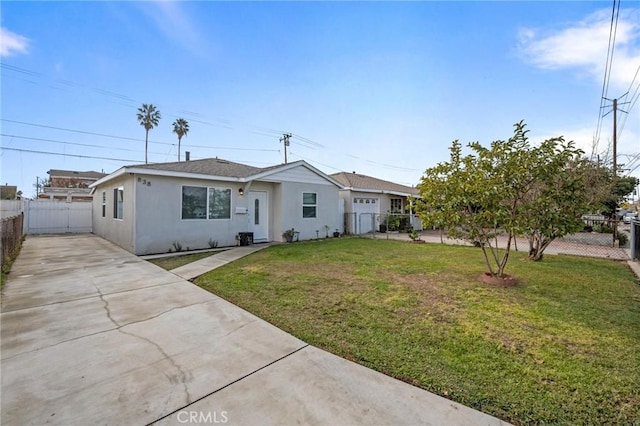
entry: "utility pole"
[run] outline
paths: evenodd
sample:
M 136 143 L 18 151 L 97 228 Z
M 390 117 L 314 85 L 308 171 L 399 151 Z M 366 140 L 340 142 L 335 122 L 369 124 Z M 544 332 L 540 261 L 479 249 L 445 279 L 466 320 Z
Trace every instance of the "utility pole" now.
M 284 163 L 287 164 L 287 147 L 291 146 L 290 145 L 290 143 L 289 138 L 292 136 L 291 133 L 284 133 L 282 138 L 279 139 L 279 141 L 284 143 Z
M 618 99 L 610 99 L 604 98 L 605 100 L 612 101 L 613 105 L 612 112 L 613 110 L 613 147 L 612 151 L 613 155 L 612 163 L 613 171 L 613 181 L 615 186 L 617 179 L 617 167 L 618 169 L 617 160 L 617 121 L 618 103 Z M 618 242 L 618 218 L 617 211 L 614 212 L 613 233 L 613 246 L 615 247 Z M 621 98 L 626 96 L 628 92 L 621 96 Z M 627 113 L 627 111 L 619 110 L 622 112 Z M 623 102 L 624 105 L 630 102 Z
M 614 186 L 617 179 L 617 99 L 613 99 L 613 170 Z M 615 216 L 613 231 L 613 246 L 615 247 L 618 240 L 618 216 L 616 211 Z

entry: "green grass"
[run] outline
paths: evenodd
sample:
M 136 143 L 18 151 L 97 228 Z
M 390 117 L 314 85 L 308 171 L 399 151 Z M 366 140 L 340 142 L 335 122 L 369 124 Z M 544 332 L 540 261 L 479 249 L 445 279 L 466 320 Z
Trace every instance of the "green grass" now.
M 327 241 L 277 245 L 203 275 L 195 281 L 200 286 L 240 306 L 309 343 L 422 388 L 516 424 L 640 424 L 640 287 L 626 263 L 569 256 L 546 256 L 543 262 L 527 262 L 524 253 L 513 253 L 506 271 L 520 279 L 516 288 L 493 288 L 476 280 L 485 269 L 481 252 L 477 248 L 431 244 L 417 245 L 395 241 L 344 238 Z
M 203 252 L 197 253 L 172 256 L 147 260 L 150 262 L 161 267 L 166 270 L 171 270 L 179 267 L 193 262 L 220 253 L 219 252 Z

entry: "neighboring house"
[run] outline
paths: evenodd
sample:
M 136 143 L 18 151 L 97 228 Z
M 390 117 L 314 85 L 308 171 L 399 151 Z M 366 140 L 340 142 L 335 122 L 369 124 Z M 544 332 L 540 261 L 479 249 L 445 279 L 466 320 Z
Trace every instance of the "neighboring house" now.
M 338 213 L 340 184 L 332 178 L 305 162 L 301 161 L 264 168 L 259 168 L 215 158 L 179 162 L 126 166 L 90 185 L 93 191 L 93 232 L 137 255 L 169 252 L 179 244 L 183 249 L 197 249 L 208 248 L 216 243 L 220 246 L 238 245 L 241 233 L 252 232 L 254 242 L 283 241 L 282 232 L 294 228 L 300 240 L 315 238 L 327 225 L 333 230 L 343 222 Z
M 0 185 L 0 199 L 3 200 L 14 200 L 18 199 L 18 195 L 17 186 L 12 186 L 7 184 L 5 185 Z
M 92 201 L 93 198 L 89 186 L 105 176 L 107 174 L 93 171 L 75 171 L 51 169 L 47 172 L 49 175 L 49 180 L 42 188 L 42 192 L 38 194 L 38 199 L 45 199 L 70 202 L 75 201 Z
M 409 224 L 416 230 L 422 230 L 421 220 L 413 212 L 410 204 L 409 197 L 419 197 L 418 189 L 356 173 L 339 172 L 329 176 L 344 186 L 340 191 L 340 198 L 344 201 L 345 223 L 346 230 L 351 233 L 360 234 L 379 230 L 379 225 L 385 223 L 386 215 L 406 215 Z

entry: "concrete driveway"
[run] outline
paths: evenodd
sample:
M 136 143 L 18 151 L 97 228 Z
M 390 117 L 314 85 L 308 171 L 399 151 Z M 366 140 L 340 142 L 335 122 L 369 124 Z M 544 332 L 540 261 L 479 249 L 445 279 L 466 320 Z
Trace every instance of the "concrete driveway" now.
M 504 424 L 499 420 L 383 375 L 310 346 L 249 313 L 196 286 L 93 235 L 28 237 L 3 290 L 1 321 L 1 364 L 2 382 L 1 421 L 2 425 L 47 424 L 75 425 L 209 424 L 430 424 L 439 425 Z

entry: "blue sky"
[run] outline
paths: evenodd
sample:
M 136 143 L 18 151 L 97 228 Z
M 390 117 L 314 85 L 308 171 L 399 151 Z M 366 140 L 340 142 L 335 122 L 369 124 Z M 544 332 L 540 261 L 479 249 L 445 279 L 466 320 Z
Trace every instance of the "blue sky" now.
M 612 114 L 603 118 L 598 126 L 612 8 L 610 1 L 582 2 L 175 2 L 2 2 L 1 27 L 1 180 L 33 196 L 36 176 L 45 177 L 48 169 L 115 171 L 118 167 L 144 162 L 144 130 L 136 120 L 136 109 L 143 103 L 153 103 L 163 114 L 158 127 L 150 132 L 149 162 L 177 161 L 177 138 L 172 132 L 172 122 L 179 116 L 190 122 L 190 132 L 181 142 L 192 158 L 218 157 L 262 167 L 285 161 L 279 137 L 285 132 L 292 132 L 289 161 L 304 159 L 325 172 L 354 171 L 413 186 L 426 168 L 448 159 L 448 148 L 453 140 L 489 142 L 510 137 L 513 124 L 524 118 L 534 142 L 562 134 L 590 153 L 598 127 L 601 158 L 610 158 Z M 622 0 L 607 96 L 617 98 L 631 88 L 621 107 L 630 113 L 620 113 L 619 163 L 629 164 L 632 174 L 640 177 L 640 106 L 637 102 L 640 85 L 640 3 Z

